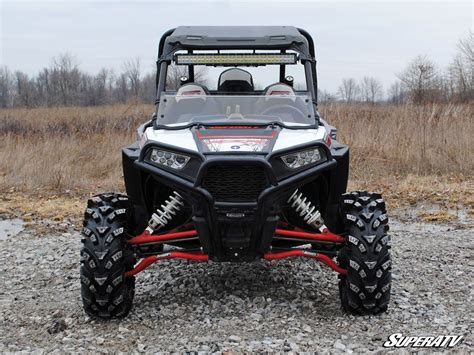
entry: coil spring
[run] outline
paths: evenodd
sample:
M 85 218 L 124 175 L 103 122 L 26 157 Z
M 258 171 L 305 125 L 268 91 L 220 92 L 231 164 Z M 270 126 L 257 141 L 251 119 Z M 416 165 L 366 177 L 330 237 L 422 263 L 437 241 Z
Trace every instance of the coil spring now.
M 150 220 L 148 224 L 147 230 L 151 233 L 165 226 L 181 209 L 184 206 L 183 199 L 178 192 L 174 191 L 164 203 L 152 215 Z
M 302 193 L 297 190 L 290 196 L 287 202 L 291 203 L 291 207 L 298 213 L 300 217 L 303 217 L 304 221 L 309 225 L 317 229 L 319 229 L 324 225 L 324 221 L 320 213 L 312 203 L 305 197 L 304 197 Z

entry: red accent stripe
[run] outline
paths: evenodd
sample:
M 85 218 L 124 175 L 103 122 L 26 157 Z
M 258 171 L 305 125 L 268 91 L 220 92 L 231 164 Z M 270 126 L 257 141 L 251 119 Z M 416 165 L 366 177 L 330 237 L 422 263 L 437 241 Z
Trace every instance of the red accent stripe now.
M 325 141 L 326 144 L 329 148 L 331 145 L 331 139 L 330 135 L 327 135 Z
M 223 138 L 227 139 L 238 138 L 246 138 L 250 139 L 255 138 L 267 138 L 265 139 L 275 138 L 276 134 L 276 132 L 273 132 L 271 136 L 208 136 L 198 135 L 198 138 L 201 139 Z
M 213 138 L 212 143 L 218 144 L 223 143 L 229 143 L 227 144 L 233 143 L 237 144 L 254 143 L 262 143 L 263 139 L 259 138 L 253 139 L 245 139 L 245 141 L 241 139 L 224 139 L 220 138 L 218 139 L 214 139 Z
M 264 138 L 269 139 L 275 137 L 273 136 L 203 136 L 199 138 L 202 139 L 235 139 L 233 138 L 245 139 Z
M 274 90 L 270 92 L 269 95 L 290 95 L 291 92 L 287 90 Z
M 260 126 L 240 126 L 237 125 L 233 126 L 213 126 L 207 127 L 210 129 L 251 129 L 260 128 Z
M 189 91 L 184 91 L 180 94 L 183 95 L 201 95 L 199 94 L 205 95 L 204 91 L 200 90 L 187 90 Z
M 268 139 L 273 138 L 276 136 L 276 132 L 272 130 L 272 134 L 267 136 L 261 135 L 211 135 L 204 135 L 199 131 L 197 131 L 197 136 L 199 139 L 203 139 L 224 138 L 245 138 L 249 139 L 258 138 L 264 138 Z

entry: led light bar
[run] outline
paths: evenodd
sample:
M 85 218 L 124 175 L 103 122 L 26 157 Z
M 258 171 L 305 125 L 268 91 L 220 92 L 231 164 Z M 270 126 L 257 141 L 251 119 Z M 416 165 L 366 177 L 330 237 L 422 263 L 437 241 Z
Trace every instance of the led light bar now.
M 292 64 L 296 64 L 298 58 L 296 54 L 292 53 L 259 53 L 239 54 L 179 54 L 175 55 L 175 62 L 179 65 L 212 65 L 216 66 L 221 65 L 269 65 L 273 64 L 277 65 Z

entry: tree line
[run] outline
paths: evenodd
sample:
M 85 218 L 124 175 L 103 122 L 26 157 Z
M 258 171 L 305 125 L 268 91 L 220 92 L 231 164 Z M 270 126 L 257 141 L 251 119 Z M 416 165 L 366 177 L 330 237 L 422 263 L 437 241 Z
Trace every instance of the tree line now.
M 153 92 L 155 85 L 155 77 L 151 74 L 141 75 L 140 63 L 139 59 L 131 60 L 124 63 L 122 72 L 117 75 L 113 70 L 103 68 L 95 76 L 81 71 L 75 57 L 67 53 L 52 59 L 50 66 L 43 68 L 36 76 L 31 77 L 20 71 L 11 72 L 6 66 L 0 68 L 0 107 L 70 106 L 92 106 L 108 104 L 116 102 L 125 102 L 133 98 L 149 101 L 153 99 Z
M 388 89 L 385 96 L 381 82 L 375 78 L 367 76 L 358 81 L 352 78 L 344 78 L 335 95 L 324 91 L 320 93 L 320 101 L 333 101 L 340 100 L 348 102 L 359 102 L 376 103 L 384 100 L 396 104 L 411 102 L 419 104 L 434 102 L 468 102 L 474 100 L 474 36 L 471 31 L 467 37 L 458 42 L 456 55 L 449 66 L 444 69 L 438 68 L 434 62 L 426 56 L 418 56 L 411 61 L 402 72 L 396 73 L 397 79 Z
M 142 74 L 139 58 L 124 63 L 121 72 L 117 73 L 109 69 L 101 69 L 95 76 L 81 71 L 74 55 L 62 54 L 52 60 L 50 65 L 44 68 L 34 77 L 20 71 L 10 71 L 6 66 L 0 67 L 0 108 L 48 106 L 95 106 L 133 100 L 147 102 L 153 102 L 155 94 L 155 75 L 151 73 Z M 319 100 L 323 102 L 339 101 L 375 103 L 384 101 L 396 104 L 411 102 L 420 104 L 431 102 L 468 102 L 474 100 L 474 36 L 471 31 L 467 37 L 459 41 L 456 55 L 448 68 L 439 69 L 432 60 L 426 56 L 419 56 L 413 59 L 402 72 L 396 74 L 397 80 L 388 89 L 386 93 L 380 81 L 374 77 L 366 76 L 359 80 L 352 78 L 344 78 L 335 94 L 324 91 L 319 92 Z M 179 85 L 179 77 L 183 75 L 178 66 L 170 67 L 168 81 L 173 87 Z M 196 76 L 202 76 L 203 81 L 205 72 L 197 72 Z

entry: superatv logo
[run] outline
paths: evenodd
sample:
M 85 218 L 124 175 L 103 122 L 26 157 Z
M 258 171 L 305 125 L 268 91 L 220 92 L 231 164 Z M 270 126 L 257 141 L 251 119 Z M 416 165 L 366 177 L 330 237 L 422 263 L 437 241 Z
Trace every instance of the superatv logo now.
M 395 347 L 399 348 L 402 347 L 425 348 L 439 348 L 446 347 L 450 348 L 459 344 L 464 336 L 455 336 L 451 335 L 445 336 L 404 336 L 400 333 L 396 333 L 389 336 L 387 341 L 382 345 L 385 347 Z

